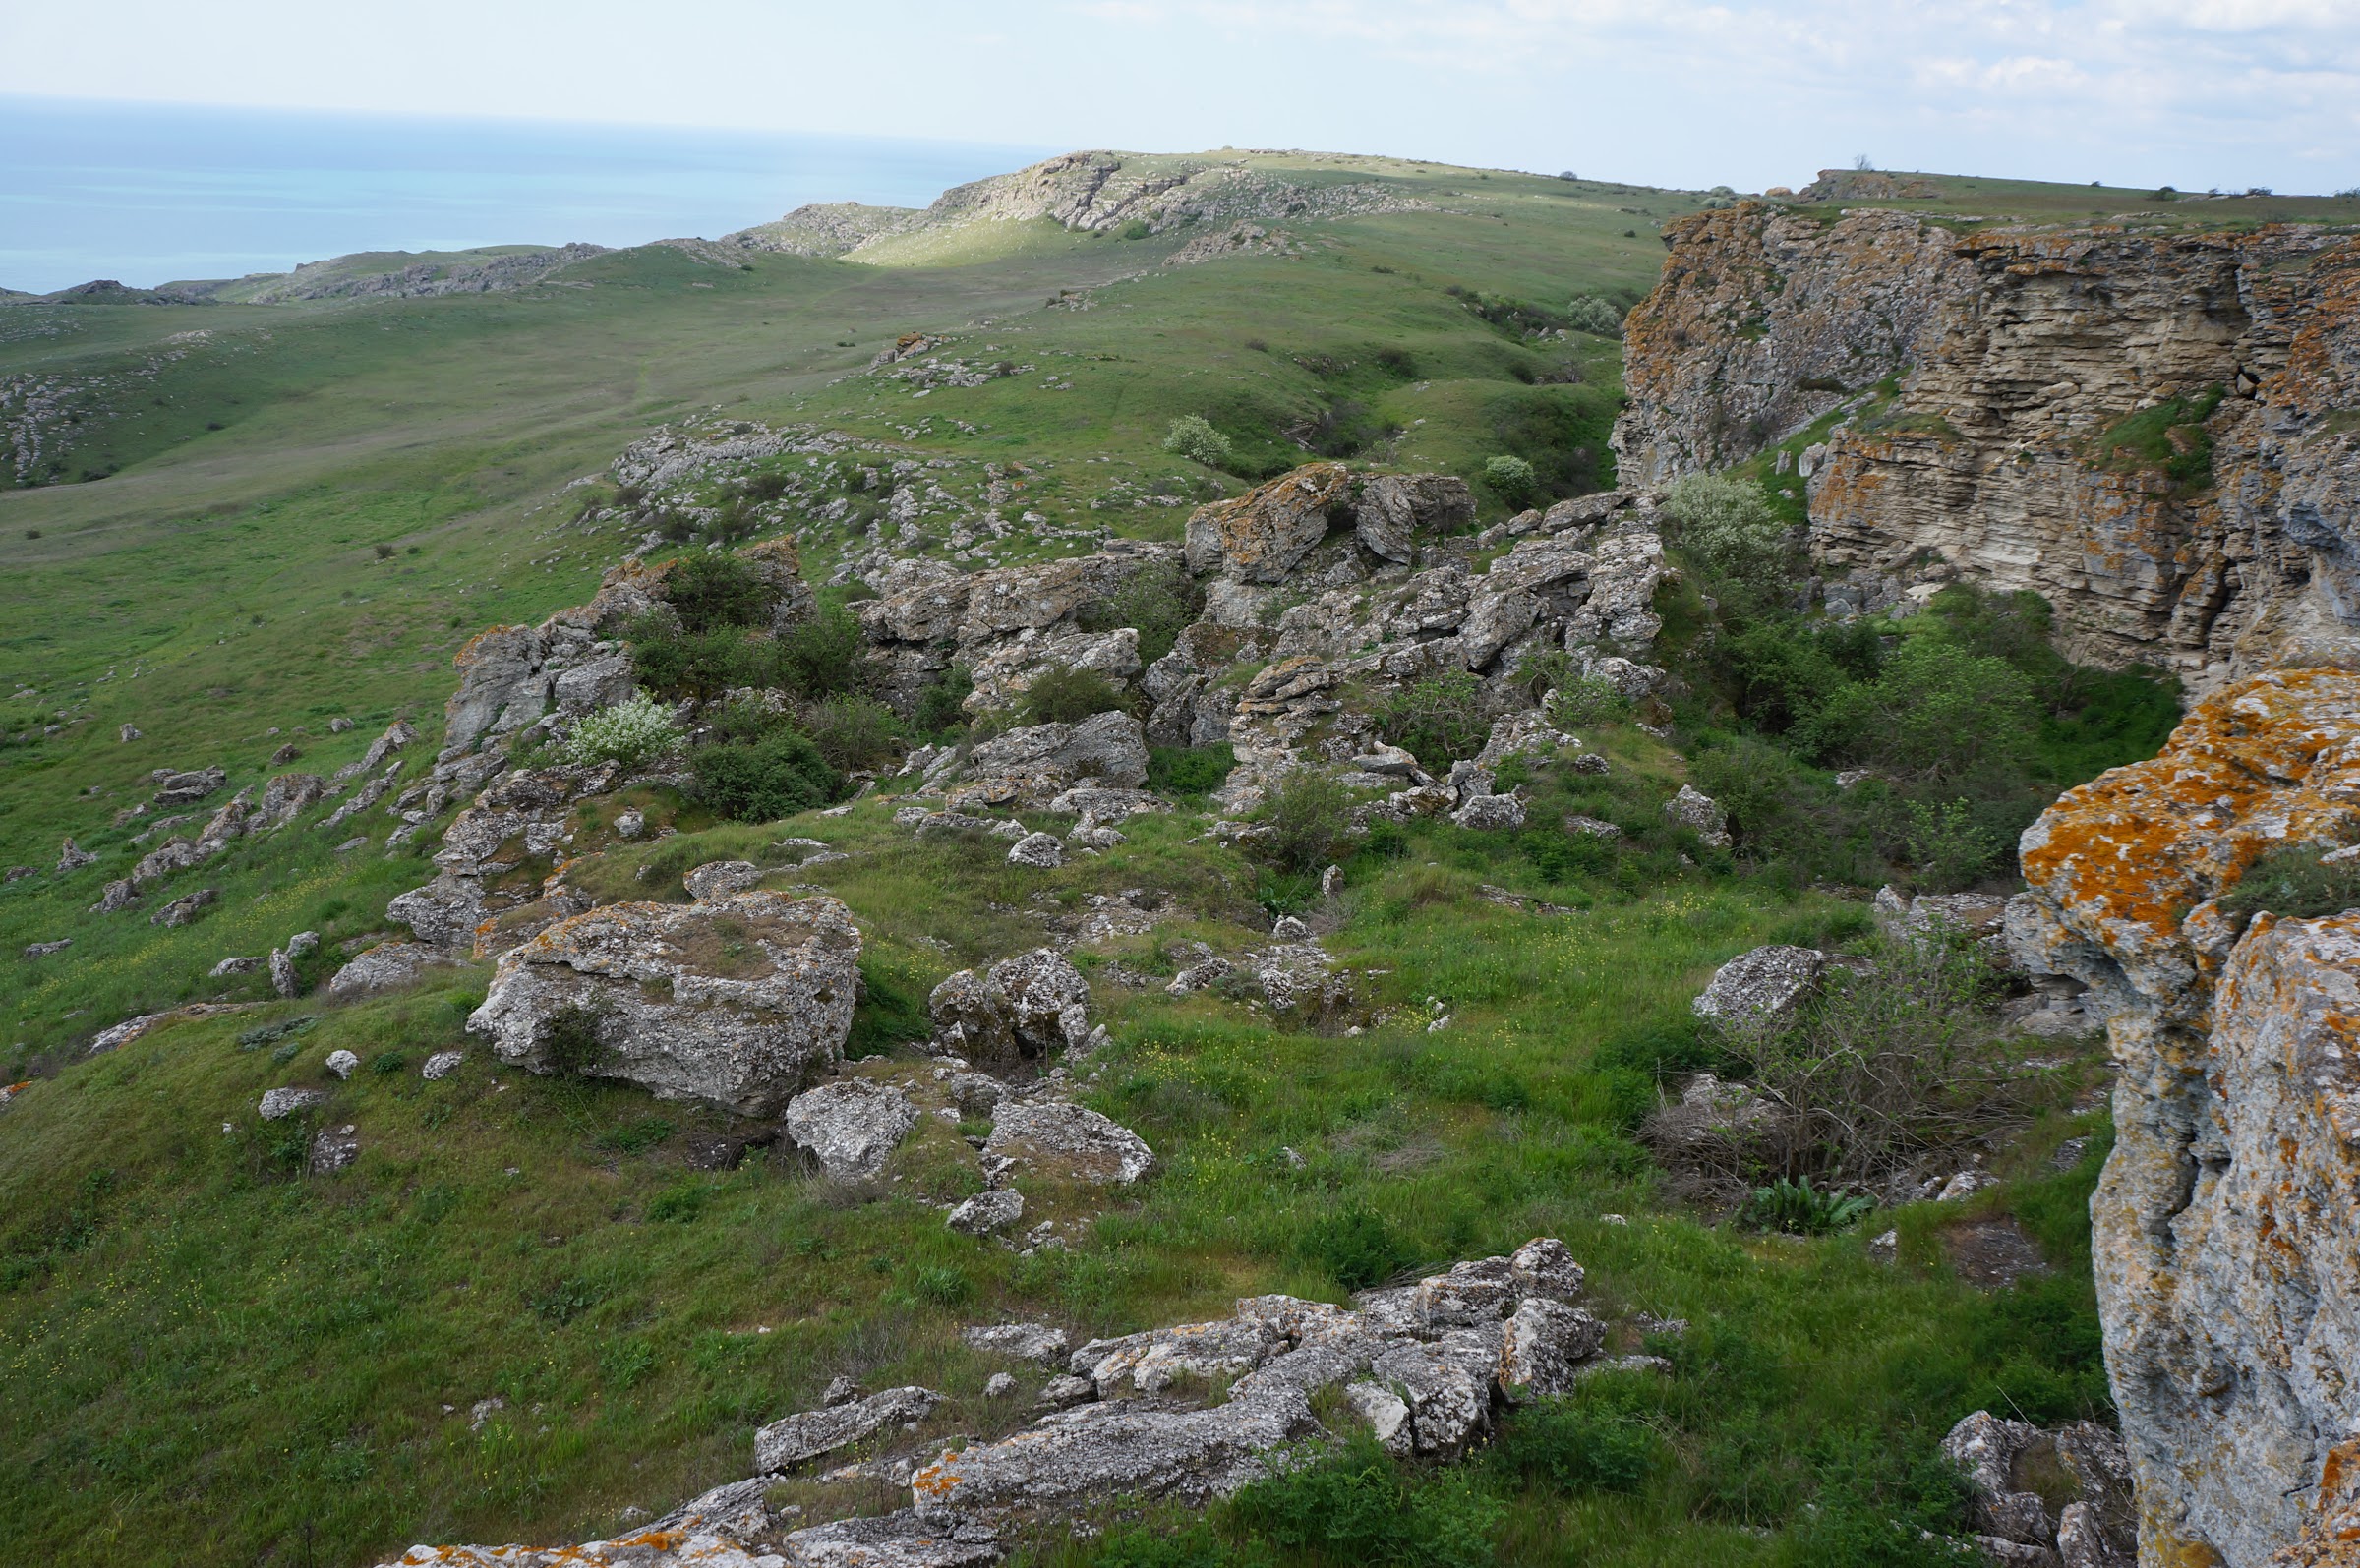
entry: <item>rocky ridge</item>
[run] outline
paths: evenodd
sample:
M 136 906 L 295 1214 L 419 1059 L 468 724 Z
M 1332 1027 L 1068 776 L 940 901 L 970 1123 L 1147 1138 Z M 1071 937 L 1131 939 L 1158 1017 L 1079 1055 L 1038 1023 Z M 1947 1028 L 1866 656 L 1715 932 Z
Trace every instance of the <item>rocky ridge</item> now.
M 1738 461 L 1836 415 L 1825 438 L 1801 452 L 1814 556 L 1853 587 L 1827 599 L 1875 608 L 1960 573 L 2003 589 L 2036 589 L 2057 608 L 2061 638 L 2085 662 L 2166 668 L 2201 691 L 2273 666 L 2343 662 L 2360 615 L 2360 563 L 2349 522 L 2360 484 L 2360 437 L 2349 413 L 2360 401 L 2360 240 L 2322 226 L 2270 224 L 2249 232 L 1981 226 L 1879 209 L 1809 210 L 1748 201 L 1668 223 L 1666 274 L 1626 323 L 1626 377 L 1632 401 L 1615 436 L 1625 483 L 1656 484 Z M 2118 453 L 2161 441 L 2164 459 Z

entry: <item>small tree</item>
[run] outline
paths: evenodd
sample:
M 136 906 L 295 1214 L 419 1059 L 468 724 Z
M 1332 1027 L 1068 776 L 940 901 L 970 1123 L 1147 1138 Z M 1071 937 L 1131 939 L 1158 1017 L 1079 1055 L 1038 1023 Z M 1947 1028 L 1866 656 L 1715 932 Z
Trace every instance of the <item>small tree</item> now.
M 1612 338 L 1620 338 L 1622 332 L 1623 313 L 1606 300 L 1594 295 L 1574 296 L 1566 310 L 1568 324 L 1574 329 Z
M 1173 420 L 1162 442 L 1163 449 L 1210 467 L 1221 468 L 1233 458 L 1234 449 L 1230 440 L 1202 416 L 1190 415 Z
M 1329 774 L 1318 768 L 1306 767 L 1294 769 L 1268 794 L 1261 820 L 1273 831 L 1263 842 L 1268 857 L 1284 869 L 1300 873 L 1315 872 L 1333 860 L 1335 848 L 1350 828 L 1348 791 Z
M 1674 485 L 1666 497 L 1666 509 L 1677 526 L 1681 545 L 1726 582 L 1765 595 L 1775 593 L 1783 583 L 1791 552 L 1787 531 L 1756 485 L 1725 476 L 1691 474 Z

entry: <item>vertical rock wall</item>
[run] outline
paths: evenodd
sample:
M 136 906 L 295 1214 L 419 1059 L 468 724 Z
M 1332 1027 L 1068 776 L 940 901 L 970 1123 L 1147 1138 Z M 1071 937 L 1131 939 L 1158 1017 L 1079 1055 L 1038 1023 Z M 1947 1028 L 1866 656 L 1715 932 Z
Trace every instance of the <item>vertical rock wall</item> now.
M 2360 1447 L 2360 910 L 2315 919 L 2224 917 L 2217 900 L 2261 853 L 2292 843 L 2330 847 L 2360 841 L 2360 675 L 2312 668 L 2269 673 L 2199 704 L 2155 760 L 2116 770 L 2065 795 L 2023 838 L 2027 896 L 2011 906 L 2009 939 L 2021 964 L 2081 977 L 2109 1009 L 2117 1141 L 2092 1204 L 2094 1256 L 2108 1370 L 2138 1486 L 2143 1565 L 2259 1567 L 2283 1550 L 2288 1562 L 2352 1561 L 2338 1544 Z

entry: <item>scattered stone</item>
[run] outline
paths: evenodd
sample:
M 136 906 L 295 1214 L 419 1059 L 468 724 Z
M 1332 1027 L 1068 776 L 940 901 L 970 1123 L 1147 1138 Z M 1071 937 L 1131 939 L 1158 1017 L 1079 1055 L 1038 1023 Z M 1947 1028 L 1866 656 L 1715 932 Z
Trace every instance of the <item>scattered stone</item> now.
M 636 840 L 645 829 L 645 816 L 638 808 L 628 808 L 617 816 L 614 826 L 616 834 L 625 841 Z
M 218 978 L 255 972 L 265 966 L 266 959 L 258 955 L 226 958 L 218 961 L 208 972 L 208 978 Z
M 839 1375 L 831 1380 L 823 1391 L 819 1402 L 820 1408 L 832 1408 L 851 1403 L 861 1397 L 858 1385 L 850 1377 Z
M 1620 840 L 1622 836 L 1622 829 L 1613 823 L 1578 813 L 1568 813 L 1563 819 L 1563 825 L 1567 833 L 1580 837 L 1592 837 L 1611 841 Z
M 683 882 L 692 899 L 699 902 L 705 902 L 753 888 L 765 874 L 762 868 L 747 860 L 710 862 L 695 868 L 685 875 Z
M 433 1053 L 422 1067 L 422 1077 L 429 1080 L 439 1080 L 447 1076 L 465 1061 L 465 1052 L 456 1050 Z
M 360 1148 L 355 1126 L 349 1124 L 333 1129 L 324 1129 L 315 1136 L 307 1163 L 310 1174 L 317 1176 L 330 1175 L 349 1167 L 357 1160 Z
M 757 1477 L 712 1488 L 672 1511 L 650 1527 L 652 1533 L 717 1537 L 735 1540 L 748 1540 L 766 1534 L 772 1529 L 773 1521 L 765 1496 L 773 1483 L 768 1478 Z M 646 1518 L 645 1509 L 625 1509 L 625 1517 Z
M 1451 820 L 1461 828 L 1478 831 L 1518 831 L 1525 825 L 1526 813 L 1522 800 L 1515 795 L 1483 793 L 1469 796 L 1451 815 Z
M 984 1524 L 958 1518 L 932 1518 L 914 1509 L 881 1516 L 852 1518 L 791 1532 L 784 1539 L 794 1568 L 986 1568 L 1002 1559 L 996 1534 Z
M 225 770 L 216 765 L 205 769 L 179 773 L 165 772 L 153 796 L 155 804 L 166 806 L 193 804 L 216 791 L 226 784 L 227 775 Z
M 346 999 L 399 989 L 415 983 L 430 969 L 451 965 L 456 959 L 441 950 L 417 942 L 384 942 L 354 957 L 327 981 L 326 989 L 331 996 Z
M 44 942 L 40 942 L 27 945 L 23 950 L 23 957 L 30 959 L 50 956 L 65 951 L 74 945 L 72 937 Z
M 985 1147 L 988 1155 L 1055 1169 L 1088 1182 L 1103 1185 L 1130 1185 L 1152 1169 L 1155 1157 L 1142 1138 L 1134 1132 L 1090 1109 L 1064 1101 L 1038 1100 L 1001 1105 Z
M 1727 848 L 1731 842 L 1724 811 L 1714 800 L 1698 791 L 1690 784 L 1683 784 L 1676 796 L 1665 804 L 1663 814 L 1673 825 L 1693 829 L 1702 842 L 1711 847 Z
M 349 1050 L 340 1049 L 331 1053 L 325 1060 L 324 1065 L 327 1071 L 340 1079 L 348 1080 L 360 1065 L 357 1056 Z
M 1771 944 L 1740 955 L 1718 969 L 1703 992 L 1692 1001 L 1692 1011 L 1700 1017 L 1730 1025 L 1760 1024 L 1784 1017 L 1812 993 L 1826 969 L 1826 955 L 1814 949 Z
M 264 1120 L 280 1120 L 324 1102 L 324 1091 L 306 1087 L 280 1087 L 266 1091 L 260 1100 L 259 1113 Z
M 199 913 L 218 900 L 220 890 L 210 888 L 195 891 L 167 904 L 150 915 L 150 924 L 159 927 L 180 927 L 189 924 Z
M 480 1431 L 493 1416 L 506 1410 L 504 1397 L 493 1396 L 475 1403 L 470 1409 L 469 1425 L 471 1431 Z
M 1011 1373 L 1002 1372 L 993 1374 L 987 1381 L 984 1390 L 985 1398 L 997 1400 L 1006 1398 L 1016 1393 L 1018 1389 L 1017 1380 Z
M 24 865 L 16 865 L 8 868 L 4 875 L 0 875 L 0 882 L 12 884 L 18 881 L 25 880 L 35 874 L 34 868 Z
M 1165 988 L 1169 995 L 1184 996 L 1215 984 L 1233 972 L 1234 966 L 1228 959 L 1216 956 L 1203 960 L 1179 971 Z
M 1323 871 L 1320 886 L 1323 899 L 1332 900 L 1338 897 L 1342 891 L 1344 880 L 1342 869 L 1339 865 L 1330 865 Z
M 1053 869 L 1063 864 L 1063 848 L 1056 837 L 1043 831 L 1028 834 L 1012 845 L 1007 856 L 1008 863 L 1039 869 Z
M 267 965 L 273 988 L 279 996 L 291 999 L 301 994 L 301 982 L 289 954 L 284 949 L 274 949 L 267 958 Z
M 1096 1386 L 1090 1378 L 1067 1374 L 1063 1374 L 1052 1378 L 1043 1386 L 1035 1400 L 1037 1406 L 1062 1411 L 1096 1399 Z
M 143 732 L 132 724 L 126 723 L 119 726 L 118 736 L 119 743 L 128 743 L 143 738 Z
M 984 1191 L 963 1201 L 947 1213 L 946 1223 L 952 1230 L 978 1237 L 1005 1231 L 1021 1218 L 1025 1206 L 1022 1194 L 1012 1189 L 998 1189 Z
M 1977 1411 L 1957 1423 L 1940 1446 L 1962 1475 L 1973 1500 L 1972 1525 L 1986 1555 L 1998 1561 L 2044 1562 L 2068 1568 L 2128 1568 L 2138 1556 L 2138 1513 L 2134 1503 L 2129 1458 L 2118 1435 L 2086 1421 L 2050 1430 Z
M 843 903 L 827 896 L 799 900 L 758 889 L 696 904 L 620 903 L 562 920 L 502 956 L 487 1000 L 469 1018 L 469 1029 L 491 1036 L 500 1059 L 545 1074 L 564 1069 L 551 1053 L 553 1033 L 588 1032 L 595 1050 L 587 1072 L 639 1083 L 662 1098 L 701 1099 L 750 1117 L 775 1114 L 817 1068 L 838 1059 L 851 1028 L 861 938 Z
M 1068 1338 L 1063 1330 L 1039 1324 L 1011 1323 L 986 1326 L 970 1326 L 962 1330 L 962 1339 L 970 1348 L 988 1354 L 1003 1355 L 1047 1365 L 1055 1365 L 1067 1356 Z
M 347 717 L 338 716 L 329 721 L 327 726 L 330 733 L 343 733 L 355 727 L 355 722 Z
M 789 1101 L 784 1114 L 785 1129 L 797 1144 L 811 1152 L 829 1178 L 840 1182 L 872 1179 L 919 1119 L 917 1107 L 900 1090 L 867 1079 L 847 1078 L 810 1089 Z
M 858 1401 L 792 1416 L 760 1428 L 755 1434 L 754 1455 L 757 1472 L 774 1475 L 859 1441 L 889 1426 L 924 1420 L 941 1400 L 941 1395 L 921 1387 L 908 1386 L 890 1389 Z
M 1589 1312 L 1555 1300 L 1531 1296 L 1518 1305 L 1503 1332 L 1497 1377 L 1500 1388 L 1512 1398 L 1541 1397 L 1564 1392 L 1572 1386 L 1577 1366 L 1595 1355 L 1603 1342 L 1604 1328 Z
M 319 949 L 321 939 L 317 932 L 308 930 L 297 933 L 288 939 L 285 949 L 291 958 L 300 958 Z
M 66 873 L 96 863 L 99 857 L 79 847 L 71 836 L 64 839 L 60 858 L 55 869 L 60 873 Z

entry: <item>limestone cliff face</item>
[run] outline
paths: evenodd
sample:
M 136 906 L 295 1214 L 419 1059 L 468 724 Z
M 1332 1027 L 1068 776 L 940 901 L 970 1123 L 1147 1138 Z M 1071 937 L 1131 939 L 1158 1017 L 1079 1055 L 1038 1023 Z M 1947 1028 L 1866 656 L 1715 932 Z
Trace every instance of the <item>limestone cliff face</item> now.
M 2025 835 L 2021 852 L 2029 893 L 2010 907 L 2009 938 L 2020 964 L 2077 975 L 2109 1007 L 2117 1142 L 2091 1207 L 2108 1370 L 2139 1490 L 2142 1564 L 2174 1568 L 2350 1561 L 2345 1532 L 2360 1521 L 2360 910 L 2318 919 L 2224 918 L 2217 900 L 2259 854 L 2281 845 L 2360 842 L 2360 677 L 2337 669 L 2276 671 L 2226 688 L 2196 707 L 2160 755 L 2070 791 Z
M 1846 415 L 1806 458 L 1812 549 L 1830 569 L 1887 579 L 1934 556 L 1994 587 L 2036 589 L 2054 604 L 2067 646 L 2095 663 L 2170 668 L 2200 692 L 2270 667 L 2352 660 L 2360 608 L 2360 240 L 2316 227 L 2275 226 L 2245 233 L 2005 228 L 1968 232 L 1890 210 L 1803 211 L 1749 203 L 1670 224 L 1665 277 L 1626 326 L 1628 411 L 1616 437 L 1626 483 L 1654 483 L 1740 460 L 1836 410 Z

